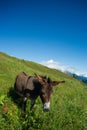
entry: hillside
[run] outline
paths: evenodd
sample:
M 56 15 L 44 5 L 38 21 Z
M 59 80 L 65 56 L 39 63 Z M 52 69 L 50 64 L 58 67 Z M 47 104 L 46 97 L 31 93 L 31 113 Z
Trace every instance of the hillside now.
M 72 77 L 57 70 L 48 68 L 39 64 L 29 61 L 22 60 L 14 57 L 12 57 L 6 54 L 1 52 L 0 55 L 0 129 L 3 130 L 87 130 L 87 85 L 86 85 L 80 81 L 77 80 Z M 16 103 L 15 100 L 15 96 L 16 96 L 13 88 L 16 75 L 21 72 L 23 72 L 23 71 L 29 74 L 30 75 L 34 75 L 34 73 L 38 73 L 37 74 L 49 76 L 52 80 L 66 80 L 65 84 L 60 85 L 55 87 L 55 88 L 51 101 L 51 108 L 50 112 L 47 113 L 43 112 L 42 108 L 42 104 L 40 99 L 37 100 L 36 103 L 34 110 L 30 112 L 29 109 L 30 101 L 28 101 L 27 105 L 27 109 L 26 113 L 23 113 L 21 108 L 18 104 L 19 100 L 20 102 L 20 98 Z

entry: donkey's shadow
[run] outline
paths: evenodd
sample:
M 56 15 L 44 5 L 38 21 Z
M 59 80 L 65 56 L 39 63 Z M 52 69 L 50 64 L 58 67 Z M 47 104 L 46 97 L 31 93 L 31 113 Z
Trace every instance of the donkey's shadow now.
M 17 108 L 20 108 L 21 110 L 23 101 L 22 99 L 16 92 L 12 86 L 9 90 L 9 93 L 8 91 L 7 95 L 11 100 L 12 101 L 19 107 Z

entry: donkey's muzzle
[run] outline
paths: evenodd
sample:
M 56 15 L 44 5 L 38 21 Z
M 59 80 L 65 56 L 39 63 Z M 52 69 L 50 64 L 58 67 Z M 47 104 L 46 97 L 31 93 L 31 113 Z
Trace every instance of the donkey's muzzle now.
M 46 110 L 46 112 L 50 110 L 50 102 L 46 102 L 48 103 L 44 103 L 43 108 L 45 112 Z

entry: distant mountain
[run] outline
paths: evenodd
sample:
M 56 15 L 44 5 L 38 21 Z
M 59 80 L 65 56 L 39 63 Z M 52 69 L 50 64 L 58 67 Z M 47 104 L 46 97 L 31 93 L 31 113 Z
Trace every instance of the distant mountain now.
M 83 82 L 87 84 L 87 77 L 80 75 L 79 76 L 75 74 L 73 74 L 73 77 L 77 79 L 82 81 Z
M 74 73 L 67 71 L 64 72 L 69 75 L 74 77 L 74 78 L 83 82 L 87 84 L 87 77 L 86 77 L 82 75 L 78 75 Z

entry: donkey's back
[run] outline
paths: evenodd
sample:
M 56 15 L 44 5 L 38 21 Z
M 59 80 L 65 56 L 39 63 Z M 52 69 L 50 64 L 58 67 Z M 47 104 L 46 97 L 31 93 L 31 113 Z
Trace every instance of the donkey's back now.
M 29 76 L 24 72 L 20 73 L 18 76 L 17 74 L 16 80 L 14 86 L 14 88 L 18 94 L 23 96 L 23 92 L 26 86 L 27 81 Z

